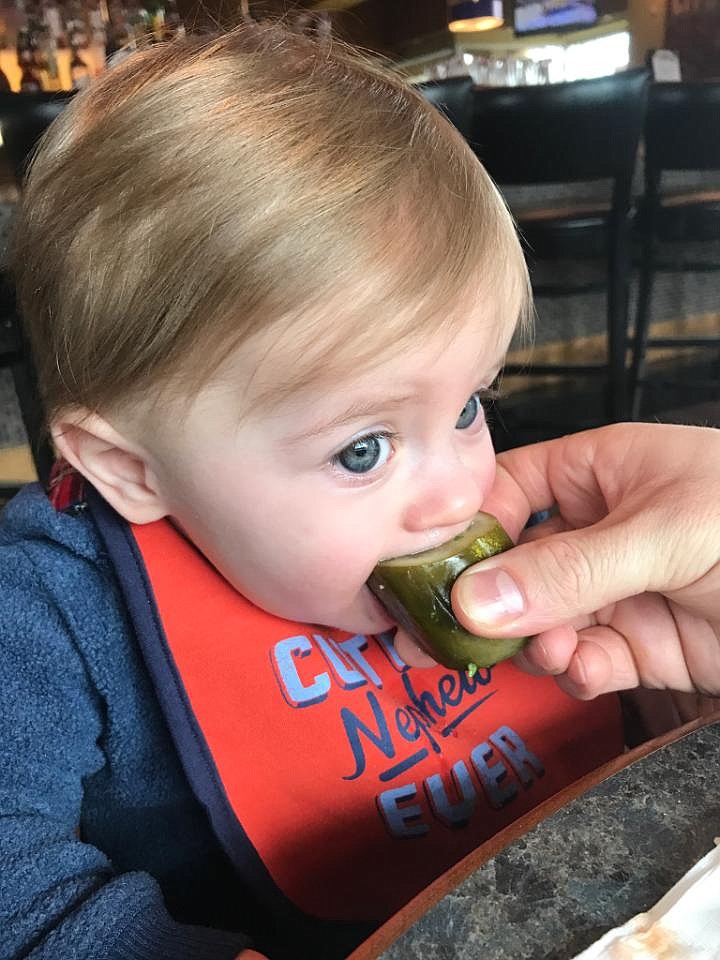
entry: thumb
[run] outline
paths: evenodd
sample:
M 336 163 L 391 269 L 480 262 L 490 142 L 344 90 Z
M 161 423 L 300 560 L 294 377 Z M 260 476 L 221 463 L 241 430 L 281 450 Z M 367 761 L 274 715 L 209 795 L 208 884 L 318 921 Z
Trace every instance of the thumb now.
M 471 632 L 500 638 L 535 634 L 592 613 L 610 604 L 645 591 L 648 586 L 648 572 L 652 567 L 652 558 L 646 556 L 642 538 L 631 536 L 624 523 L 610 524 L 606 521 L 590 527 L 556 534 L 518 546 L 469 568 L 458 579 L 452 589 L 452 605 L 457 618 Z

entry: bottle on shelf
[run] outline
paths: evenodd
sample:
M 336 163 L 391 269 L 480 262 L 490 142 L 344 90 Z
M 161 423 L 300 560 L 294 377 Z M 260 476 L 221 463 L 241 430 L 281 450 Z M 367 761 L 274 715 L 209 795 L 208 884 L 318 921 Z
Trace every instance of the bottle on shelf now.
M 45 52 L 45 57 L 47 69 L 46 89 L 50 91 L 58 91 L 62 88 L 61 85 L 58 60 L 57 55 L 57 38 L 48 36 Z
M 33 70 L 42 90 L 50 90 L 52 86 L 50 57 L 48 55 L 49 37 L 44 27 L 40 26 L 35 29 L 33 44 Z
M 0 54 L 4 57 L 5 51 L 8 51 L 10 44 L 8 38 L 7 22 L 4 17 L 0 17 Z M 0 68 L 0 92 L 11 92 L 11 86 L 7 76 L 3 69 Z
M 40 81 L 35 72 L 34 53 L 29 28 L 24 26 L 18 30 L 17 41 L 17 53 L 19 65 L 21 70 L 20 85 L 21 92 L 30 93 L 38 92 L 42 89 Z
M 24 91 L 53 91 L 84 87 L 110 63 L 150 44 L 170 40 L 185 33 L 175 0 L 0 0 L 0 52 L 7 51 L 0 70 L 0 90 L 5 89 L 8 81 L 14 90 L 19 87 Z M 16 46 L 17 64 L 12 52 Z
M 90 8 L 88 16 L 90 36 L 89 41 L 89 52 L 92 63 L 92 71 L 95 76 L 99 75 L 106 67 L 108 40 L 108 11 L 104 0 L 96 4 L 93 0 L 93 4 Z
M 36 93 L 42 90 L 41 84 L 33 70 L 31 53 L 24 57 L 22 57 L 20 61 L 21 72 L 20 85 L 21 92 L 26 93 Z
M 43 22 L 48 32 L 49 37 L 57 44 L 58 37 L 65 32 L 65 27 L 63 14 L 56 0 L 45 0 L 43 7 Z
M 166 38 L 170 39 L 175 36 L 181 37 L 185 35 L 185 28 L 181 18 L 177 7 L 176 0 L 167 0 L 165 7 Z
M 128 12 L 121 0 L 110 0 L 108 7 L 108 13 L 110 24 L 108 32 L 108 60 L 114 53 L 127 49 L 136 49 L 132 27 L 130 25 Z
M 88 45 L 88 29 L 85 17 L 85 11 L 78 0 L 70 0 L 67 19 L 68 37 L 71 53 L 70 69 L 72 88 L 78 90 L 85 88 L 92 78 L 92 72 L 89 66 Z
M 130 0 L 127 9 L 127 21 L 132 39 L 138 48 L 143 48 L 150 44 L 152 36 L 150 15 L 144 6 L 140 5 L 134 0 Z
M 89 85 L 91 78 L 90 71 L 87 64 L 80 55 L 80 50 L 75 46 L 71 46 L 72 55 L 70 65 L 72 85 L 73 89 L 78 90 L 83 89 Z
M 55 56 L 58 72 L 58 90 L 69 90 L 73 89 L 71 69 L 72 52 L 66 34 L 63 32 L 56 37 Z

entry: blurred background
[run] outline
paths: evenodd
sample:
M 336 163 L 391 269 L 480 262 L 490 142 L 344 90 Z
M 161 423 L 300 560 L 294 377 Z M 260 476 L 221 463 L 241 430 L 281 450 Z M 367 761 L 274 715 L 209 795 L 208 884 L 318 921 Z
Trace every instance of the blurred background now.
M 75 93 L 134 51 L 185 32 L 232 24 L 243 18 L 284 17 L 295 29 L 326 39 L 337 37 L 358 44 L 399 72 L 455 124 L 493 176 L 519 224 L 536 294 L 537 319 L 533 343 L 514 342 L 492 425 L 500 449 L 617 420 L 634 418 L 720 425 L 720 4 L 715 0 L 287 0 L 126 0 L 16 0 L 0 4 L 0 257 L 5 258 L 24 169 L 40 134 Z M 5 275 L 0 300 L 0 485 L 5 491 L 46 472 L 52 455 L 41 428 L 42 414 L 9 278 Z

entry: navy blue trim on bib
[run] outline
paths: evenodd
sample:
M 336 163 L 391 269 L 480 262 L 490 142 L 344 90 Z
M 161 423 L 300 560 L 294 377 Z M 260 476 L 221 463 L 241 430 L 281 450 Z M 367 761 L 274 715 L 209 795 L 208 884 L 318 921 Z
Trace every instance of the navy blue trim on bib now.
M 275 960 L 295 960 L 303 956 L 312 956 L 320 960 L 341 960 L 372 932 L 373 925 L 342 923 L 311 917 L 298 909 L 276 885 L 232 809 L 205 739 L 196 719 L 172 656 L 158 611 L 152 587 L 139 549 L 128 523 L 88 484 L 87 495 L 88 506 L 110 558 L 156 694 L 193 794 L 206 810 L 215 835 L 240 876 L 277 920 L 276 930 L 270 938 L 270 947 L 259 944 Z

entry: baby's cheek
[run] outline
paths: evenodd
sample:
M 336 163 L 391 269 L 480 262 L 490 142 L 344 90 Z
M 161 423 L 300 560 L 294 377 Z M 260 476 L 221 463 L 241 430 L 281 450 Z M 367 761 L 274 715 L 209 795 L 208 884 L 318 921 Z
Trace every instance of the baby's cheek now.
M 316 582 L 323 584 L 323 590 L 328 594 L 332 594 L 344 602 L 364 585 L 368 563 L 363 557 L 362 549 L 351 543 L 338 548 L 332 557 L 327 557 L 318 561 L 314 569 Z M 374 563 L 370 562 L 370 570 Z

